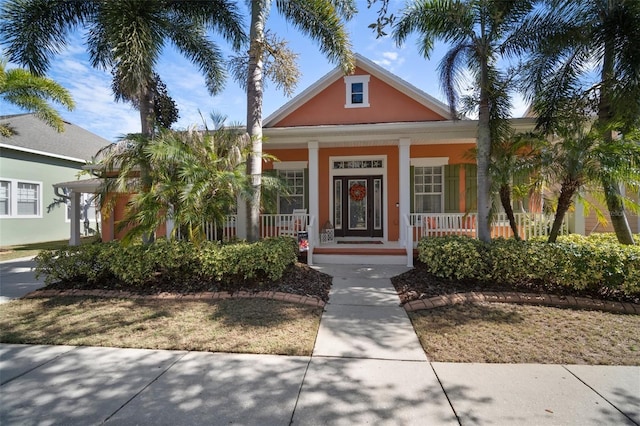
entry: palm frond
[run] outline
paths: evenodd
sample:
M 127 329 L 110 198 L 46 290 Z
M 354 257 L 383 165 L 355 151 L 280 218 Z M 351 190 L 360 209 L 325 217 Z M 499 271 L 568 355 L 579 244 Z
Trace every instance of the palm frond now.
M 332 0 L 277 0 L 276 5 L 279 12 L 290 22 L 313 39 L 319 42 L 319 48 L 331 61 L 340 65 L 346 75 L 353 71 L 355 61 L 347 31 L 343 21 L 346 17 L 344 13 L 348 1 L 337 2 L 338 9 Z

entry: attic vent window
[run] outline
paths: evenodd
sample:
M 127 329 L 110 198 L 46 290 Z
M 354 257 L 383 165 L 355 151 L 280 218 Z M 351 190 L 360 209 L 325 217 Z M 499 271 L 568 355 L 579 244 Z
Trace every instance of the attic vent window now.
M 353 76 L 348 76 L 344 77 L 346 89 L 346 99 L 345 108 L 356 108 L 369 107 L 369 96 L 368 85 L 370 77 L 369 75 L 357 75 Z

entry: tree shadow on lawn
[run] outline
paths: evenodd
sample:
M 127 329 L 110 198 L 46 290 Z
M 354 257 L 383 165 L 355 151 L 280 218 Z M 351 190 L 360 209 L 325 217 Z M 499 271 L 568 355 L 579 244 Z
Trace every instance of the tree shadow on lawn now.
M 433 331 L 440 332 L 447 332 L 460 325 L 479 323 L 514 324 L 521 324 L 525 321 L 525 317 L 521 313 L 510 310 L 508 306 L 488 306 L 477 304 L 459 304 L 427 310 L 416 311 L 409 314 L 411 319 L 417 319 L 424 317 L 429 319 L 430 327 Z
M 126 300 L 118 299 L 117 305 L 110 299 L 75 297 L 61 297 L 48 299 L 30 299 L 35 304 L 30 311 L 19 313 L 20 319 L 11 324 L 7 322 L 0 333 L 2 342 L 9 343 L 54 344 L 66 341 L 72 341 L 89 336 L 99 336 L 111 332 L 115 329 L 122 329 L 158 319 L 171 317 L 173 313 L 158 304 L 156 309 L 151 309 L 143 314 L 127 315 L 137 308 L 151 308 L 148 303 L 136 300 Z M 25 325 L 31 325 L 26 329 Z
M 316 316 L 319 320 L 322 314 L 322 308 L 301 305 L 279 301 L 257 298 L 253 299 L 242 299 L 222 300 L 217 303 L 218 309 L 208 317 L 213 321 L 220 321 L 224 324 L 229 326 L 238 325 L 249 327 L 274 327 L 290 321 L 299 319 L 310 314 Z

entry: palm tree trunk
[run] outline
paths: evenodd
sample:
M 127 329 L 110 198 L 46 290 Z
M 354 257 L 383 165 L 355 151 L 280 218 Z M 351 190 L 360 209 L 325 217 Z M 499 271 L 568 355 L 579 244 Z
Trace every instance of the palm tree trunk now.
M 261 176 L 262 172 L 262 114 L 263 92 L 263 61 L 262 42 L 264 38 L 264 30 L 266 21 L 271 4 L 271 0 L 255 0 L 251 2 L 251 16 L 250 39 L 247 92 L 247 131 L 251 139 L 252 149 L 247 162 L 247 172 L 251 180 L 251 194 L 247 204 L 248 219 L 247 224 L 247 241 L 257 241 L 260 237 Z
M 580 185 L 577 181 L 564 181 L 562 185 L 555 216 L 548 240 L 548 242 L 552 243 L 556 242 L 559 233 L 566 213 L 569 209 L 571 205 L 572 199 Z
M 601 77 L 602 83 L 598 108 L 598 120 L 601 126 L 605 126 L 604 143 L 615 143 L 612 130 L 608 126 L 613 116 L 613 109 L 611 87 L 615 78 L 615 41 L 608 37 L 604 41 L 604 48 L 602 72 Z M 614 180 L 607 176 L 602 177 L 602 185 L 613 228 L 620 243 L 631 245 L 635 244 L 632 232 L 627 219 L 619 185 Z M 612 0 L 608 2 L 609 13 L 612 13 L 612 9 L 616 6 Z
M 139 98 L 139 110 L 141 121 L 141 132 L 145 139 L 149 141 L 154 138 L 153 94 L 149 88 L 148 83 L 142 88 L 140 89 Z M 145 161 L 140 163 L 140 176 L 142 184 L 142 190 L 145 192 L 149 191 L 152 185 L 152 181 L 148 164 Z M 147 234 L 145 233 L 142 237 L 143 242 L 147 244 L 154 242 L 155 236 L 153 232 Z
M 511 189 L 509 185 L 502 185 L 499 191 L 501 203 L 509 221 L 511 229 L 514 235 L 515 240 L 520 240 L 520 238 L 513 210 L 511 203 Z
M 139 100 L 139 111 L 141 122 L 141 134 L 149 139 L 152 139 L 154 135 L 154 119 L 153 98 L 153 94 L 149 88 L 148 82 L 145 87 L 140 89 Z
M 477 152 L 477 187 L 478 221 L 478 239 L 485 242 L 491 242 L 490 218 L 491 202 L 490 196 L 491 190 L 491 180 L 489 172 L 489 168 L 491 152 L 491 142 L 490 119 L 489 102 L 487 90 L 487 65 L 485 62 L 482 66 L 480 81 L 480 97 L 478 121 Z

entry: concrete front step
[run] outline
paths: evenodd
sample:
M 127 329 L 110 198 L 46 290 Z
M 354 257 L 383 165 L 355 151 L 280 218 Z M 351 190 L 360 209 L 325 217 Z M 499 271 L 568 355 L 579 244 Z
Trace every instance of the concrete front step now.
M 366 264 L 401 265 L 408 265 L 406 250 L 397 244 L 382 244 L 378 245 L 370 244 L 346 244 L 344 245 L 316 246 L 313 250 L 313 263 L 338 264 L 345 264 L 349 265 Z
M 369 265 L 373 264 L 378 265 L 407 265 L 407 258 L 406 254 L 399 255 L 397 254 L 331 254 L 313 253 L 313 263 L 318 264 L 335 264 L 358 265 Z

